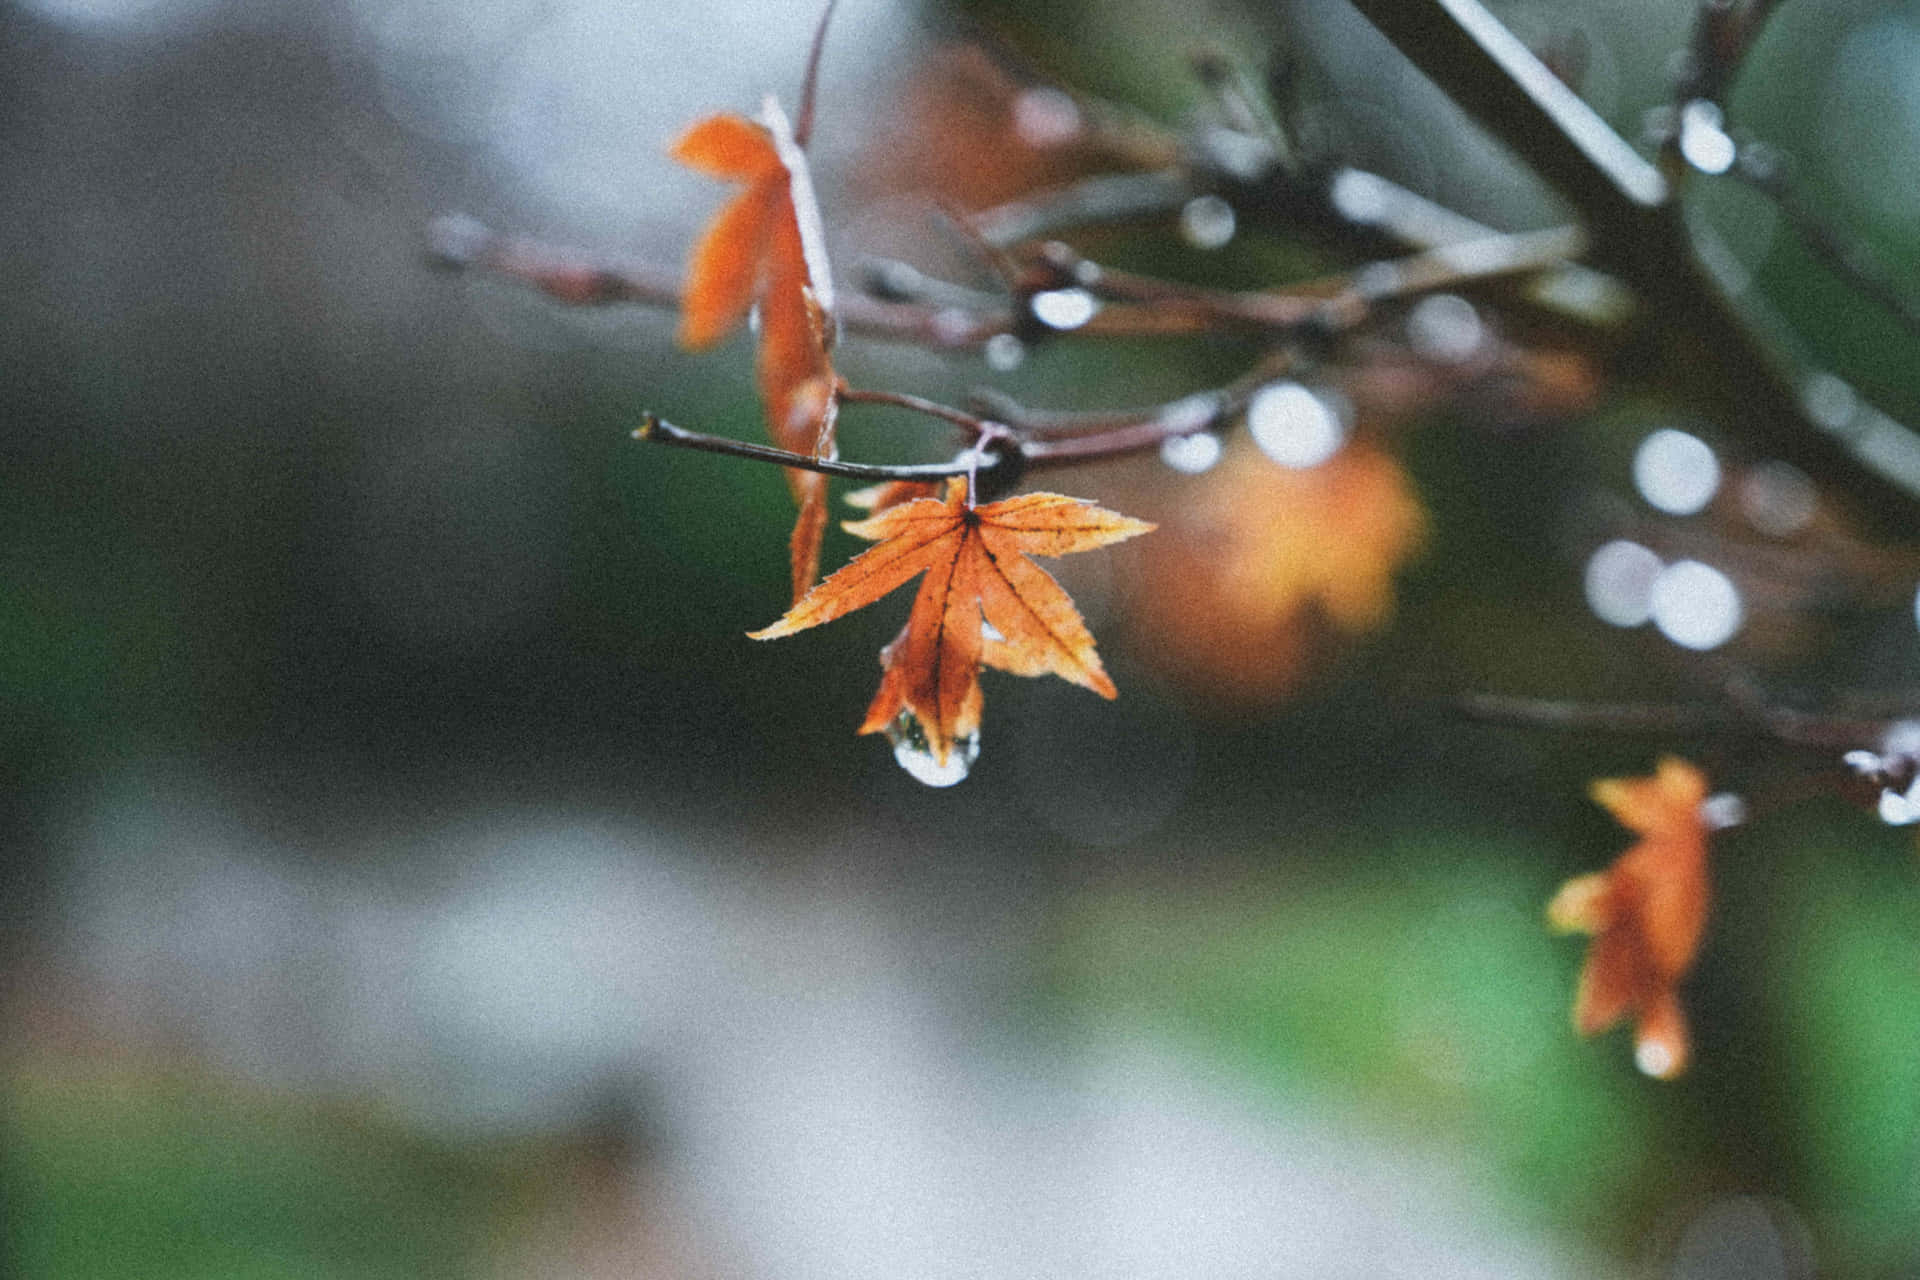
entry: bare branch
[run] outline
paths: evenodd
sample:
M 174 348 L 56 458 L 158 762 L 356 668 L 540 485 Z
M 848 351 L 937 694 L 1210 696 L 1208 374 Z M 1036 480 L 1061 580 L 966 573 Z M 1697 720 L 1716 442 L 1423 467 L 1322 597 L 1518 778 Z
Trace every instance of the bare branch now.
M 974 474 L 999 464 L 999 456 L 992 452 L 969 449 L 950 462 L 925 464 L 861 464 L 828 459 L 682 429 L 647 412 L 631 436 L 638 441 L 718 454 L 844 478 L 873 481 L 924 481 Z
M 1645 223 L 1644 213 L 1666 205 L 1670 193 L 1665 180 L 1477 0 L 1354 0 L 1355 6 L 1450 97 L 1591 218 L 1602 242 L 1626 235 Z M 1629 246 L 1602 244 L 1603 258 Z

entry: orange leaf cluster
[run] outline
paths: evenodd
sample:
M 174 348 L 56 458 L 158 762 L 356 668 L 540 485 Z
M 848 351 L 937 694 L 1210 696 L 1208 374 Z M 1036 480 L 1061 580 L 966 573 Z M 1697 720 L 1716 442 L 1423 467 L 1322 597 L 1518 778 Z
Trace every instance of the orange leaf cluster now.
M 1239 442 L 1196 492 L 1182 495 L 1171 537 L 1156 545 L 1146 564 L 1151 608 L 1137 621 L 1154 642 L 1148 650 L 1179 655 L 1180 671 L 1208 690 L 1239 700 L 1269 701 L 1290 692 L 1305 671 L 1322 622 L 1347 635 L 1370 633 L 1388 621 L 1394 604 L 1393 574 L 1421 546 L 1426 516 L 1402 469 L 1392 457 L 1367 443 L 1352 442 L 1326 462 L 1306 470 L 1277 465 L 1247 442 Z
M 831 286 L 808 169 L 783 112 L 769 97 L 760 124 L 728 113 L 697 122 L 671 149 L 674 159 L 711 176 L 743 184 L 745 189 L 715 215 L 693 250 L 683 294 L 679 341 L 692 350 L 712 345 L 734 329 L 756 303 L 759 308 L 757 380 L 771 439 L 781 448 L 818 457 L 833 457 L 838 400 L 830 350 L 834 334 Z M 815 582 L 826 517 L 826 476 L 789 468 L 788 481 L 800 510 L 791 541 L 792 595 L 797 601 Z
M 983 664 L 1026 677 L 1052 673 L 1112 699 L 1117 694 L 1073 601 L 1055 580 L 1029 558 L 1086 551 L 1148 532 L 1154 526 L 1060 494 L 1031 493 L 976 507 L 969 504 L 967 481 L 955 478 L 942 499 L 922 497 L 889 505 L 867 520 L 846 523 L 849 532 L 878 543 L 819 584 L 774 624 L 750 635 L 771 640 L 837 619 L 877 600 L 924 573 L 906 627 L 882 653 L 883 679 L 859 732 L 884 732 L 903 712 L 917 719 L 936 762 L 944 767 L 956 744 L 978 733 L 983 701 L 978 674 Z M 878 499 L 905 497 L 902 491 Z
M 1684 1070 L 1689 1054 L 1687 1026 L 1675 989 L 1693 963 L 1703 932 L 1710 893 L 1706 862 L 1708 825 L 1702 807 L 1709 789 L 1704 775 L 1690 763 L 1670 757 L 1661 760 L 1653 777 L 1602 780 L 1593 783 L 1592 798 L 1640 838 L 1608 870 L 1567 881 L 1549 904 L 1548 919 L 1556 929 L 1592 934 L 1593 940 L 1579 983 L 1573 1016 L 1580 1034 L 1603 1032 L 1629 1015 L 1635 1017 L 1636 1061 L 1644 1072 L 1667 1079 Z

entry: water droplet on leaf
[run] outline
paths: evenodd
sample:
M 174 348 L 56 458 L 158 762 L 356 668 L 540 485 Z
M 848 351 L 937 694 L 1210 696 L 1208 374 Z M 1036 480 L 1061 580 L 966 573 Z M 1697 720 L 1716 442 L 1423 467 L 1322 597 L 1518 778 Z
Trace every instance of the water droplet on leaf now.
M 896 762 L 917 781 L 932 787 L 948 787 L 966 779 L 979 754 L 980 744 L 978 732 L 954 741 L 944 765 L 937 760 L 919 720 L 910 711 L 902 711 L 887 728 L 886 735 L 892 745 Z

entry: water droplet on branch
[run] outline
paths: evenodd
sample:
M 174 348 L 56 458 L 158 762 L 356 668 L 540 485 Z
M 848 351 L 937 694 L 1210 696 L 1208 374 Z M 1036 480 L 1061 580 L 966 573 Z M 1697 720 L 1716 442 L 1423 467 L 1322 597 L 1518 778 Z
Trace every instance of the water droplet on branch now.
M 1686 103 L 1680 114 L 1678 146 L 1683 157 L 1698 171 L 1711 175 L 1724 173 L 1731 168 L 1737 156 L 1737 145 L 1724 129 L 1722 113 L 1718 105 L 1708 100 L 1699 99 Z
M 1034 318 L 1050 329 L 1068 331 L 1080 328 L 1093 319 L 1099 308 L 1099 302 L 1085 289 L 1075 287 L 1042 291 L 1034 294 L 1029 305 Z

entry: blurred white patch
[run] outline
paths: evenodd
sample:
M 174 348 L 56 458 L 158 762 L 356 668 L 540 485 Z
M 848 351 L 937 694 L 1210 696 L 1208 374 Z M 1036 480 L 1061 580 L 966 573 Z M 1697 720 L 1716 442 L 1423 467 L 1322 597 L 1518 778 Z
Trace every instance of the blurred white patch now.
M 1361 170 L 1344 169 L 1336 176 L 1329 189 L 1329 198 L 1338 212 L 1350 221 L 1364 225 L 1378 221 L 1386 212 L 1389 198 L 1387 184 L 1377 176 Z
M 1705 508 L 1719 489 L 1721 477 L 1720 466 L 1712 449 L 1695 435 L 1665 427 L 1649 434 L 1637 448 L 1632 467 L 1635 486 L 1645 500 L 1657 509 L 1672 515 L 1691 515 Z
M 1747 803 L 1740 795 L 1730 792 L 1721 792 L 1709 796 L 1701 805 L 1701 817 L 1707 828 L 1713 831 L 1725 830 L 1745 823 L 1749 812 Z
M 1020 141 L 1030 148 L 1042 149 L 1064 145 L 1078 137 L 1083 127 L 1082 114 L 1074 99 L 1062 90 L 1047 86 L 1024 89 L 1015 97 L 1012 108 L 1013 128 Z
M 1006 373 L 1017 369 L 1024 361 L 1026 354 L 1025 344 L 1017 337 L 1009 332 L 992 335 L 983 346 L 983 358 L 989 369 L 995 372 Z
M 1438 363 L 1455 364 L 1469 360 L 1480 351 L 1485 339 L 1485 327 L 1476 308 L 1466 299 L 1454 294 L 1440 293 L 1424 298 L 1409 311 L 1406 321 L 1408 338 L 1415 351 L 1424 358 Z
M 1654 1078 L 1665 1078 L 1674 1071 L 1675 1061 L 1673 1052 L 1668 1046 L 1653 1040 L 1644 1040 L 1637 1043 L 1635 1049 L 1635 1065 L 1642 1073 Z
M 1652 586 L 1664 566 L 1659 557 L 1648 548 L 1629 540 L 1613 540 L 1596 549 L 1586 565 L 1584 585 L 1586 598 L 1592 612 L 1603 621 L 1618 627 L 1637 627 L 1648 621 L 1652 612 Z
M 1821 372 L 1809 377 L 1802 390 L 1803 407 L 1816 423 L 1832 432 L 1843 432 L 1850 426 L 1860 406 L 1857 394 L 1848 383 L 1833 374 Z
M 1284 466 L 1301 469 L 1316 467 L 1330 459 L 1346 441 L 1347 431 L 1341 416 L 1326 398 L 1296 382 L 1286 381 L 1265 386 L 1251 398 L 1247 411 L 1247 425 L 1252 439 L 1267 457 Z
M 1705 651 L 1719 647 L 1735 635 L 1743 622 L 1743 607 L 1740 594 L 1729 577 L 1716 568 L 1697 561 L 1682 560 L 1666 567 L 1654 580 L 1650 594 L 1650 613 L 1655 626 L 1672 642 L 1690 650 Z

